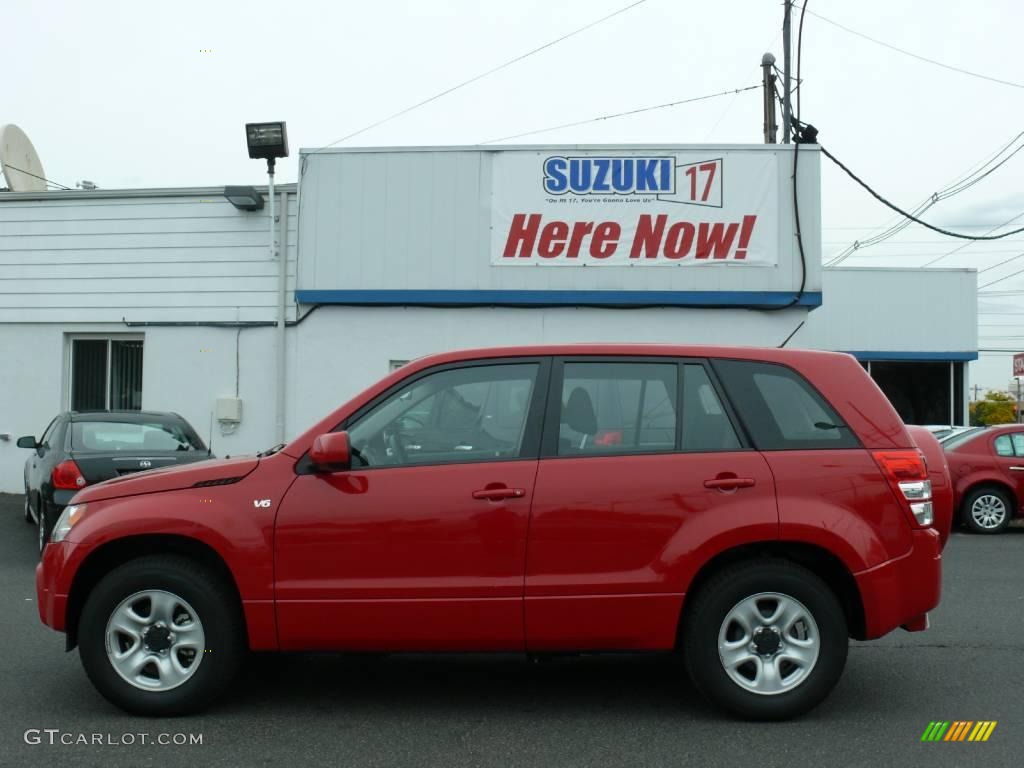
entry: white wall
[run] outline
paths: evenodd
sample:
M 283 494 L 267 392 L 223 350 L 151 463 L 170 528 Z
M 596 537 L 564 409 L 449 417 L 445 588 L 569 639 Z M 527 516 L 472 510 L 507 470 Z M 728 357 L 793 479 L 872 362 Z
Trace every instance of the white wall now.
M 969 269 L 913 269 L 840 267 L 823 270 L 823 305 L 809 314 L 807 324 L 794 337 L 790 345 L 839 351 L 894 352 L 976 352 L 978 345 L 977 294 L 977 271 Z
M 203 320 L 208 321 L 271 320 L 276 318 L 280 262 L 269 257 L 269 205 L 255 212 L 238 211 L 222 195 L 223 189 L 194 189 L 190 190 L 52 191 L 41 193 L 0 193 L 0 322 L 93 322 Z M 293 184 L 276 190 L 288 193 L 288 291 L 294 290 L 298 217 Z

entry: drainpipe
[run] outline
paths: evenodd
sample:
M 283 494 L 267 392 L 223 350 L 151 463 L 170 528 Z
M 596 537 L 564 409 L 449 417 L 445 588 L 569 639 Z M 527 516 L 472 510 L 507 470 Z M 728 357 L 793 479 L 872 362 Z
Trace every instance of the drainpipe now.
M 287 240 L 288 214 L 288 192 L 282 192 L 279 219 L 279 246 L 276 253 L 279 263 L 278 288 L 278 305 L 276 335 L 276 392 L 275 443 L 285 443 L 286 377 L 286 349 L 285 345 L 287 270 L 288 245 Z

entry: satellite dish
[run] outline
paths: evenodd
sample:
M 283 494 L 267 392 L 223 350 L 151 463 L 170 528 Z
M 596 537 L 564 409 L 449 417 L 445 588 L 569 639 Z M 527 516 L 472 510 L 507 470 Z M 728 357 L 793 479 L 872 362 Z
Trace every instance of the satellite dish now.
M 27 135 L 15 124 L 8 124 L 0 128 L 0 165 L 9 190 L 15 192 L 46 191 L 45 174 L 39 157 Z

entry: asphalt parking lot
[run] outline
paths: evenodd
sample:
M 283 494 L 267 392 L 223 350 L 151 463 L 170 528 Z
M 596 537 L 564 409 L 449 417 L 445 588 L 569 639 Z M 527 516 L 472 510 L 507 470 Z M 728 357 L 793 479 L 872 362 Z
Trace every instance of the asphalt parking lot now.
M 530 665 L 519 656 L 436 656 L 356 657 L 308 655 L 254 657 L 229 695 L 201 716 L 164 720 L 136 719 L 115 709 L 95 692 L 82 670 L 76 653 L 63 653 L 63 637 L 39 624 L 34 597 L 34 529 L 22 521 L 22 497 L 0 494 L 0 648 L 4 649 L 0 677 L 0 766 L 233 766 L 296 765 L 371 766 L 804 766 L 1020 766 L 1024 730 L 1024 527 L 992 539 L 955 533 L 947 549 L 943 600 L 927 633 L 898 632 L 874 643 L 854 644 L 841 683 L 824 704 L 801 720 L 773 725 L 737 722 L 707 708 L 672 659 L 659 657 L 581 657 Z M 997 720 L 988 743 L 922 743 L 919 739 L 930 720 Z M 202 745 L 155 744 L 162 734 L 167 741 L 201 735 Z M 79 741 L 97 734 L 114 744 L 60 744 L 60 739 Z M 58 729 L 53 745 L 44 729 Z

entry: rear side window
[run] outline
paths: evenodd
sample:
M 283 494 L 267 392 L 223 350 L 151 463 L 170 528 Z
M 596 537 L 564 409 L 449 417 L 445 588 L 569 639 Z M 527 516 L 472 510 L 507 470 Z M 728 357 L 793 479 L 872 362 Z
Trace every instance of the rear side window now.
M 568 362 L 564 366 L 561 413 L 559 427 L 558 456 L 599 455 L 673 451 L 676 446 L 676 403 L 678 387 L 678 366 L 673 363 L 588 362 L 576 363 Z
M 852 431 L 814 388 L 799 374 L 784 365 L 748 361 L 716 360 L 713 364 L 721 379 L 728 395 L 750 433 L 757 448 L 761 450 L 832 449 L 858 447 L 859 443 Z
M 1015 456 L 1020 457 L 1024 456 L 1024 433 L 1013 433 L 1001 435 L 994 440 L 994 448 L 997 455 L 1007 457 L 1011 457 Z
M 703 366 L 695 364 L 685 364 L 684 369 L 684 380 L 682 418 L 683 422 L 681 448 L 685 451 L 717 451 L 740 450 L 741 444 L 730 420 Z

